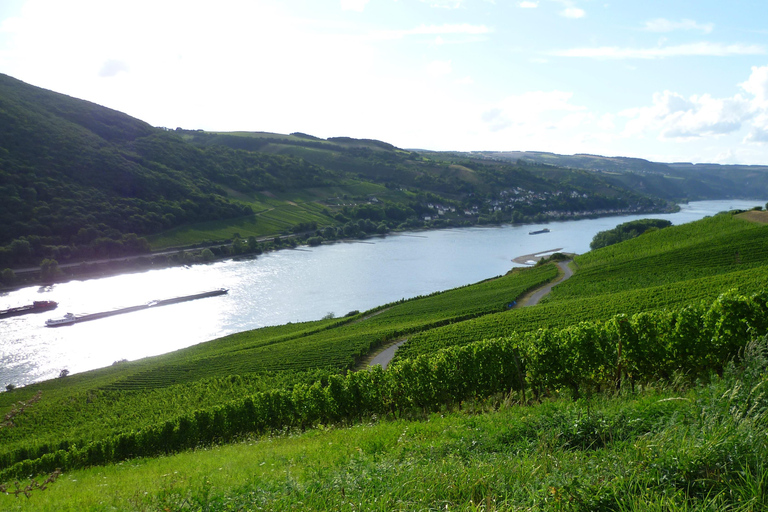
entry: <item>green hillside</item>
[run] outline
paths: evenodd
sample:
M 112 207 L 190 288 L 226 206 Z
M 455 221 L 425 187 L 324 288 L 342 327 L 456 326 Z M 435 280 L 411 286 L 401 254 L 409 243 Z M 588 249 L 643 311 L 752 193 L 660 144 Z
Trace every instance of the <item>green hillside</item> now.
M 0 265 L 11 266 L 39 262 L 41 258 L 55 258 L 60 261 L 146 252 L 149 247 L 141 237 L 179 226 L 205 221 L 241 218 L 254 214 L 251 202 L 244 194 L 268 187 L 285 188 L 323 185 L 334 176 L 322 169 L 292 158 L 240 153 L 220 148 L 204 151 L 186 143 L 174 133 L 152 127 L 127 115 L 84 101 L 34 87 L 0 74 L 0 190 L 4 199 L 0 209 Z
M 171 509 L 249 510 L 260 506 L 269 509 L 417 509 L 642 510 L 651 503 L 658 510 L 758 510 L 767 503 L 763 460 L 768 454 L 764 433 L 768 408 L 764 392 L 768 346 L 749 344 L 768 333 L 768 227 L 729 213 L 653 232 L 576 257 L 574 277 L 557 286 L 540 306 L 508 310 L 510 302 L 558 274 L 552 262 L 463 288 L 389 305 L 343 318 L 274 327 L 237 334 L 165 355 L 32 385 L 0 395 L 0 411 L 8 419 L 0 429 L 0 482 L 61 469 L 65 473 L 45 491 L 31 490 L 29 501 L 0 495 L 4 509 Z M 382 343 L 407 338 L 391 368 L 354 371 L 356 362 Z M 98 498 L 100 484 L 109 486 L 110 496 Z M 726 365 L 735 356 L 741 364 Z

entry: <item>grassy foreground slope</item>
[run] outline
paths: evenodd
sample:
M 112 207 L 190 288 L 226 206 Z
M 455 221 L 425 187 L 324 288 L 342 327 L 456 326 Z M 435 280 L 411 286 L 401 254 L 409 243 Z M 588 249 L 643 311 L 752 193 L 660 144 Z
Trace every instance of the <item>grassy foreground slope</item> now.
M 45 492 L 36 492 L 28 499 L 0 495 L 0 506 L 9 511 L 155 510 L 295 510 L 390 511 L 394 510 L 577 511 L 759 511 L 768 506 L 765 484 L 766 436 L 766 401 L 760 392 L 766 381 L 755 377 L 766 371 L 766 360 L 757 353 L 744 373 L 735 371 L 709 387 L 689 390 L 672 387 L 649 389 L 639 394 L 595 398 L 586 403 L 563 399 L 521 408 L 500 402 L 476 403 L 474 409 L 363 423 L 347 428 L 317 428 L 304 433 L 248 438 L 232 444 L 199 449 L 165 457 L 147 458 L 66 473 Z
M 64 465 L 65 476 L 44 492 L 35 491 L 27 504 L 40 509 L 218 510 L 287 509 L 402 510 L 759 510 L 767 504 L 764 461 L 768 455 L 765 345 L 752 345 L 739 367 L 722 364 L 768 330 L 768 254 L 760 243 L 768 229 L 725 214 L 687 226 L 669 228 L 577 258 L 578 270 L 544 305 L 493 314 L 526 288 L 552 278 L 554 268 L 544 266 L 465 288 L 399 304 L 350 319 L 278 327 L 241 334 L 154 359 L 30 387 L 0 396 L 6 413 L 11 402 L 43 391 L 38 401 L 13 418 L 14 427 L 0 429 L 0 481 Z M 225 377 L 228 367 L 209 364 L 221 356 L 235 364 L 264 349 L 252 362 L 301 349 L 363 347 L 378 335 L 406 335 L 410 347 L 389 370 L 332 375 L 339 369 L 306 365 L 302 371 L 286 368 Z M 349 429 L 316 429 L 297 437 L 296 432 L 318 424 L 357 425 Z M 515 403 L 528 403 L 535 393 L 544 404 L 530 407 L 506 407 Z M 0 495 L 0 504 L 18 508 L 20 502 Z M 620 274 L 611 269 L 622 264 L 640 256 Z M 752 298 L 722 293 L 735 287 Z M 288 436 L 260 437 L 281 428 Z M 158 457 L 198 445 L 197 451 Z M 694 386 L 693 376 L 710 385 Z M 734 261 L 734 248 L 745 256 Z M 603 394 L 617 385 L 622 392 Z

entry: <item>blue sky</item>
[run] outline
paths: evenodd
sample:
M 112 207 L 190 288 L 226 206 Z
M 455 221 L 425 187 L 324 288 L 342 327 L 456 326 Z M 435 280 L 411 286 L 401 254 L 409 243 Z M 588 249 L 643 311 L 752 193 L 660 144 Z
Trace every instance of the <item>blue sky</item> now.
M 631 156 L 666 162 L 676 161 L 768 164 L 768 1 L 408 0 L 120 1 L 3 0 L 0 4 L 0 71 L 29 83 L 114 108 L 158 126 L 227 131 L 305 132 L 320 137 L 343 136 L 380 139 L 401 147 L 440 150 L 515 150 Z

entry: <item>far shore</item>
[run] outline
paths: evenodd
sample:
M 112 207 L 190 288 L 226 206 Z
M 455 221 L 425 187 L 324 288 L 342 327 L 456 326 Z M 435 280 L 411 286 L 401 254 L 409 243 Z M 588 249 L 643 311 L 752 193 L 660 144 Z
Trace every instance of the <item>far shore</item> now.
M 151 261 L 156 257 L 169 256 L 205 250 L 206 246 L 196 244 L 192 246 L 162 249 L 151 253 L 86 261 L 61 263 L 59 266 L 60 274 L 50 281 L 39 278 L 40 270 L 33 267 L 13 269 L 19 280 L 11 285 L 0 285 L 0 293 L 5 293 L 31 286 L 47 286 L 77 280 L 87 280 L 146 271 L 176 266 L 205 264 L 234 259 L 248 259 L 257 258 L 260 253 L 248 253 L 221 256 L 209 261 Z M 480 227 L 478 224 L 468 226 L 420 227 L 409 228 L 404 232 L 395 230 L 379 235 L 369 235 L 365 238 L 396 235 L 407 236 L 420 236 L 405 234 L 409 232 L 414 232 L 471 227 Z M 512 259 L 515 264 L 532 265 L 543 258 L 563 249 L 559 248 L 532 254 L 523 255 Z M 342 242 L 365 243 L 365 239 L 353 238 L 342 238 L 322 242 L 323 245 Z M 296 239 L 298 234 L 284 234 L 259 238 L 258 242 L 265 242 L 275 238 L 286 239 Z M 591 218 L 611 217 L 625 213 L 611 215 L 588 215 L 576 216 L 572 220 Z M 503 223 L 482 225 L 482 227 L 496 227 L 502 225 L 521 225 Z M 297 247 L 287 247 L 283 246 L 265 251 L 296 249 Z

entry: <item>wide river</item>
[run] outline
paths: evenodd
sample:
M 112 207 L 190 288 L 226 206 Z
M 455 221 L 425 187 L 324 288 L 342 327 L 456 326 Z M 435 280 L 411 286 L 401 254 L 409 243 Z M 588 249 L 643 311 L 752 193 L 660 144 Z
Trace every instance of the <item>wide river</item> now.
M 35 300 L 57 300 L 58 310 L 0 320 L 0 391 L 9 383 L 18 386 L 58 376 L 63 368 L 75 373 L 106 366 L 123 359 L 131 360 L 161 354 L 237 332 L 265 326 L 319 319 L 331 312 L 339 317 L 353 310 L 363 311 L 386 303 L 472 283 L 504 273 L 518 264 L 511 261 L 518 256 L 560 249 L 564 252 L 585 253 L 595 233 L 638 218 L 664 218 L 681 225 L 724 210 L 765 205 L 765 200 L 696 201 L 682 206 L 680 212 L 672 214 L 624 216 L 559 222 L 537 225 L 464 228 L 398 234 L 379 238 L 268 253 L 249 261 L 227 261 L 204 265 L 172 268 L 40 287 L 29 287 L 0 295 L 0 309 L 28 304 Z M 44 327 L 45 319 L 62 317 L 67 311 L 79 314 L 100 312 L 223 287 L 230 289 L 228 294 L 55 328 Z M 549 227 L 550 233 L 529 236 L 529 231 Z

